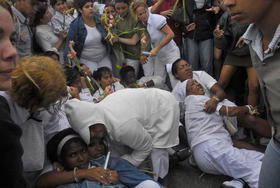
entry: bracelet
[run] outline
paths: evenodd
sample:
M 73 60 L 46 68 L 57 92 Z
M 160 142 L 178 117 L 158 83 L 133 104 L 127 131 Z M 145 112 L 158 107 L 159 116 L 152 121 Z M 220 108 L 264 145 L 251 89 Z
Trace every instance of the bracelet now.
M 216 96 L 211 97 L 216 100 L 218 102 L 220 102 L 220 99 Z
M 255 112 L 253 106 L 251 105 L 246 105 L 247 109 L 248 107 L 249 113 L 250 115 L 254 115 Z
M 73 171 L 73 174 L 75 182 L 78 183 L 79 181 L 79 177 L 78 179 L 77 172 L 78 168 L 76 166 Z
M 228 106 L 226 106 L 226 116 L 228 116 Z

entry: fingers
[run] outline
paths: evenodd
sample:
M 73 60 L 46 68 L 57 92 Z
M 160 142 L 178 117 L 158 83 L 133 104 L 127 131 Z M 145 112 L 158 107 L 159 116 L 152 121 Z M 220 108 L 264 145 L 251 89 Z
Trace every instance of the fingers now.
M 213 7 L 206 9 L 207 12 L 211 12 L 215 10 L 212 9 L 214 8 Z
M 219 24 L 216 26 L 216 30 L 220 30 L 220 26 Z

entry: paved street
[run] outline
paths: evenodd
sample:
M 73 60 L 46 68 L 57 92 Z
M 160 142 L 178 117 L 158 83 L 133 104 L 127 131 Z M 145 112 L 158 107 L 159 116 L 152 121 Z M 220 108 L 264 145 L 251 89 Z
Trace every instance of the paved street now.
M 190 166 L 187 162 L 188 161 L 182 161 L 169 171 L 169 181 L 168 188 L 219 188 L 223 181 L 229 180 L 232 178 L 225 176 L 221 176 L 206 174 L 199 170 Z

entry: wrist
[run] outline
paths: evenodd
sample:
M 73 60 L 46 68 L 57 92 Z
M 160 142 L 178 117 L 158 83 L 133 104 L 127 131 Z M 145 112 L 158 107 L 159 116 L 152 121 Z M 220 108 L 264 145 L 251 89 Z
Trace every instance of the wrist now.
M 212 99 L 214 99 L 218 104 L 220 101 L 220 100 L 217 96 L 213 96 Z
M 77 172 L 78 172 L 78 168 L 76 166 L 73 171 L 74 182 L 75 181 L 77 184 L 80 180 L 80 179 Z
M 76 172 L 77 176 L 79 180 L 80 181 L 86 179 L 86 174 L 87 174 L 86 170 L 88 169 L 78 169 Z

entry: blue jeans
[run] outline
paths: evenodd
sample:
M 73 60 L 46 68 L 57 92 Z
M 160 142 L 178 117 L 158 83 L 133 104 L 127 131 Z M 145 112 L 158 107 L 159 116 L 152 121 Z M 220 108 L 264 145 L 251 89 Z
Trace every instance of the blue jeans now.
M 213 76 L 213 55 L 214 51 L 213 46 L 213 39 L 210 39 L 202 41 L 198 41 L 187 38 L 184 40 L 186 40 L 184 44 L 186 45 L 187 54 L 187 59 L 189 64 L 192 65 L 193 70 L 200 70 L 200 68 L 206 72 L 210 75 Z M 200 62 L 200 67 L 199 65 Z
M 272 139 L 271 138 L 269 145 L 268 144 L 262 163 L 262 165 L 259 180 L 259 188 L 279 188 L 280 186 L 280 147 L 276 145 L 274 140 Z
M 61 186 L 58 187 L 61 188 L 128 188 L 132 188 L 136 186 L 142 182 L 146 180 L 150 180 L 154 181 L 153 178 L 147 175 L 143 172 L 139 170 L 134 166 L 132 164 L 125 160 L 120 158 L 110 157 L 110 159 L 108 163 L 108 169 L 112 170 L 116 170 L 118 173 L 118 177 L 120 181 L 123 184 L 113 185 L 108 185 L 106 186 L 99 183 L 98 182 L 90 181 L 85 180 L 80 183 L 74 183 Z M 105 158 L 101 156 L 101 158 L 93 160 L 90 160 L 90 166 L 91 168 L 98 167 L 98 166 L 103 167 L 105 162 Z M 160 185 L 161 188 L 165 188 L 164 187 Z
M 127 186 L 128 187 L 134 187 L 146 180 L 150 180 L 154 181 L 152 177 L 149 176 L 143 172 L 137 169 L 137 168 L 127 161 L 121 158 L 110 157 L 110 159 L 108 163 L 108 169 L 112 170 L 116 170 L 118 173 L 118 177 L 121 183 Z M 91 164 L 96 166 L 100 166 L 103 167 L 104 163 L 104 157 L 101 157 L 103 158 L 92 160 L 91 159 Z
M 115 185 L 103 185 L 97 182 L 93 181 L 83 180 L 82 182 L 78 183 L 73 183 L 59 186 L 56 188 L 127 188 L 126 186 L 121 184 Z

